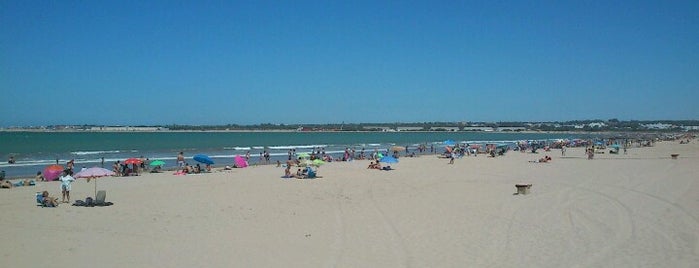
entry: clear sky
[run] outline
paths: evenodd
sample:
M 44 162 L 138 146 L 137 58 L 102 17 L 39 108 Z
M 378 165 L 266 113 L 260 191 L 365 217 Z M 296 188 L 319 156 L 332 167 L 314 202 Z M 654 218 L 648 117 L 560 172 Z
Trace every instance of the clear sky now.
M 0 126 L 18 126 L 58 124 L 220 124 L 461 121 L 555 121 L 617 118 L 622 120 L 699 119 L 699 1 L 231 1 L 0 1 Z

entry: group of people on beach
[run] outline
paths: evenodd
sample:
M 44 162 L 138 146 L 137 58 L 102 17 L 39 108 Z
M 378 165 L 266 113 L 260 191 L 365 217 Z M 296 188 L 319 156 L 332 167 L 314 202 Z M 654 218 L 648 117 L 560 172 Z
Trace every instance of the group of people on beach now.
M 310 166 L 305 168 L 298 168 L 296 172 L 293 175 L 291 172 L 291 165 L 286 165 L 285 170 L 284 178 L 308 179 L 318 178 L 322 178 L 322 176 L 317 176 L 317 171 L 312 169 Z
M 72 175 L 73 174 L 72 170 L 66 169 L 61 174 L 59 177 L 60 184 L 60 188 L 62 196 L 60 203 L 70 203 L 70 196 L 71 186 L 75 179 Z M 50 196 L 50 194 L 47 190 L 40 193 L 38 191 L 36 197 L 37 202 L 42 206 L 47 207 L 55 207 L 59 205 L 58 197 Z

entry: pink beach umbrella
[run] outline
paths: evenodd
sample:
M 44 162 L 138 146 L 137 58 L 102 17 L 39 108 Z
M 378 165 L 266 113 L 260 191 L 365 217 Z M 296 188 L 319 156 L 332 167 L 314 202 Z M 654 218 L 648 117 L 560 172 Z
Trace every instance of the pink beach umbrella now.
M 237 168 L 243 168 L 248 166 L 248 164 L 245 160 L 244 158 L 239 155 L 236 155 L 234 159 L 235 164 Z
M 88 168 L 83 170 L 79 172 L 74 175 L 75 178 L 91 178 L 107 176 L 112 176 L 116 174 L 113 171 L 99 167 L 91 167 L 93 168 Z
M 64 167 L 59 165 L 51 165 L 46 167 L 43 171 L 43 175 L 44 179 L 48 181 L 52 181 L 58 178 L 60 174 L 64 171 Z
M 116 174 L 113 171 L 99 167 L 91 167 L 93 168 L 88 168 L 83 170 L 79 172 L 74 175 L 75 178 L 87 178 L 88 183 L 91 178 L 95 178 L 107 176 L 112 176 Z M 97 188 L 97 184 L 95 179 L 95 198 L 96 196 Z

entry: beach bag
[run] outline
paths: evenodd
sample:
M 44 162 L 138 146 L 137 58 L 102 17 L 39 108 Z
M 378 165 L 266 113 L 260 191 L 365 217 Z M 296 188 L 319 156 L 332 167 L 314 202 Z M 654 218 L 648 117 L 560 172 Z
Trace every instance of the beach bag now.
M 87 197 L 85 200 L 85 206 L 92 206 L 94 205 L 94 201 L 92 197 Z

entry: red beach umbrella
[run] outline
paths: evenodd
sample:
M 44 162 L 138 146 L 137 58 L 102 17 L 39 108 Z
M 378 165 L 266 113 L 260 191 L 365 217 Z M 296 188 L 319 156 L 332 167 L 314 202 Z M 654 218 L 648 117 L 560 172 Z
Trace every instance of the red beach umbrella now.
M 124 161 L 124 164 L 137 164 L 137 165 L 142 163 L 143 161 L 139 160 L 141 159 L 133 158 L 129 158 Z
M 51 165 L 46 167 L 43 171 L 43 175 L 46 181 L 52 181 L 58 178 L 59 176 L 65 169 L 63 166 L 57 165 Z

